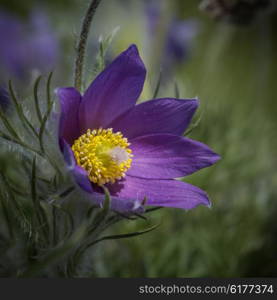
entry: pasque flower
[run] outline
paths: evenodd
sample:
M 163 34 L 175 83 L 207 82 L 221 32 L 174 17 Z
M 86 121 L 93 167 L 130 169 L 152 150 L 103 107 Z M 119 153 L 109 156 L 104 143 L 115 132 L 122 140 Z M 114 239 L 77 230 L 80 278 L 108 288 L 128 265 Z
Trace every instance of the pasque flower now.
M 56 39 L 55 34 L 51 31 L 47 17 L 41 10 L 34 10 L 25 22 L 16 16 L 4 11 L 0 11 L 0 33 L 2 40 L 0 50 L 0 81 L 4 82 L 11 78 L 16 78 L 20 80 L 25 80 L 30 74 L 34 70 L 41 72 L 49 72 L 54 66 L 58 57 L 58 43 Z
M 209 206 L 210 202 L 205 192 L 190 184 L 176 179 L 193 173 L 198 170 L 214 164 L 220 157 L 205 145 L 201 143 L 182 136 L 189 124 L 198 105 L 198 99 L 180 99 L 168 98 L 156 99 L 136 105 L 135 104 L 142 90 L 146 74 L 146 70 L 135 45 L 131 45 L 128 49 L 119 55 L 103 72 L 98 75 L 85 92 L 83 96 L 73 87 L 59 88 L 57 92 L 61 105 L 61 114 L 59 131 L 61 148 L 68 166 L 72 171 L 77 182 L 86 192 L 90 193 L 92 201 L 97 204 L 101 204 L 104 196 L 102 185 L 107 187 L 111 195 L 111 208 L 116 211 L 127 212 L 139 209 L 142 205 L 175 207 L 185 209 L 191 209 L 201 204 Z
M 159 36 L 161 28 L 165 31 L 163 42 L 161 62 L 162 67 L 167 71 L 178 64 L 183 62 L 188 59 L 188 56 L 192 46 L 193 41 L 197 34 L 199 25 L 195 19 L 188 19 L 184 20 L 174 17 L 167 21 L 164 15 L 164 11 L 163 7 L 164 1 L 153 0 L 153 1 L 145 1 L 146 12 L 146 16 L 149 38 L 148 44 L 151 44 L 151 41 L 155 40 L 155 37 Z

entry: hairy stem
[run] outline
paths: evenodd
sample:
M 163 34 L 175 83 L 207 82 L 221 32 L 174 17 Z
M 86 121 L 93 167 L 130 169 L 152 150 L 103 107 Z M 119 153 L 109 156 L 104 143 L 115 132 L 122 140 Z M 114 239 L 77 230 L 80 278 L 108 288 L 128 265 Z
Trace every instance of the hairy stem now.
M 77 54 L 75 62 L 75 72 L 74 85 L 77 90 L 80 90 L 82 86 L 82 77 L 83 69 L 87 40 L 89 32 L 92 19 L 99 4 L 101 0 L 92 0 L 89 6 L 82 24 L 82 26 L 78 43 L 77 48 Z

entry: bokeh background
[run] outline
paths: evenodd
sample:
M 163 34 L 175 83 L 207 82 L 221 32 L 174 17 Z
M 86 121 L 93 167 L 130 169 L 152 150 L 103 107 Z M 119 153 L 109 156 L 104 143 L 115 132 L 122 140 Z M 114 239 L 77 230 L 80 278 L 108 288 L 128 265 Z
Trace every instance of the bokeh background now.
M 208 145 L 223 157 L 216 165 L 185 178 L 185 180 L 206 190 L 212 202 L 212 208 L 200 207 L 188 212 L 169 208 L 157 210 L 146 215 L 148 220 L 122 221 L 110 230 L 114 235 L 143 229 L 149 224 L 161 224 L 155 231 L 136 238 L 102 242 L 96 249 L 93 259 L 87 263 L 94 267 L 91 276 L 108 277 L 277 277 L 277 164 L 276 160 L 277 98 L 277 17 L 273 6 L 240 12 L 233 18 L 219 6 L 211 9 L 206 1 L 186 0 L 127 0 L 103 0 L 93 20 L 86 59 L 86 79 L 87 85 L 95 75 L 95 64 L 101 35 L 103 40 L 113 32 L 114 38 L 106 53 L 106 63 L 133 43 L 137 44 L 148 71 L 147 79 L 140 101 L 151 99 L 155 93 L 158 82 L 160 87 L 156 96 L 162 97 L 199 98 L 201 105 L 195 117 L 189 136 Z M 0 0 L 0 30 L 2 34 L 0 45 L 0 83 L 3 88 L 8 77 L 17 81 L 17 88 L 27 93 L 36 75 L 54 69 L 54 82 L 55 87 L 73 85 L 74 49 L 82 20 L 88 1 L 67 0 L 27 1 Z M 22 50 L 23 75 L 9 66 L 15 62 L 10 50 L 5 50 L 8 43 L 15 43 L 7 49 L 17 50 L 16 58 Z M 13 25 L 4 25 L 8 15 L 24 32 L 19 31 L 23 41 L 13 38 L 11 29 Z M 35 14 L 43 15 L 44 23 L 30 21 Z M 5 101 L 5 94 L 0 92 L 2 106 Z M 32 49 L 40 55 L 39 59 L 30 53 Z

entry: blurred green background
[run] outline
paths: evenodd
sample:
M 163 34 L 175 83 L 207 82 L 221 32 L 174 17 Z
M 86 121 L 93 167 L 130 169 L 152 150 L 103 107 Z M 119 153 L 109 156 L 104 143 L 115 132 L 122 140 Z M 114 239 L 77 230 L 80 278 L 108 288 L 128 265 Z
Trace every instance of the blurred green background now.
M 162 82 L 159 93 L 159 97 L 174 96 L 176 83 L 178 87 L 181 98 L 191 98 L 197 96 L 201 104 L 194 121 L 201 117 L 200 123 L 192 131 L 189 136 L 208 145 L 222 156 L 222 160 L 212 167 L 200 171 L 185 180 L 204 189 L 209 195 L 212 202 L 212 208 L 200 207 L 188 212 L 175 209 L 161 209 L 146 215 L 150 220 L 123 221 L 110 231 L 117 234 L 143 229 L 149 222 L 152 224 L 161 223 L 158 229 L 140 237 L 130 239 L 102 242 L 97 248 L 92 262 L 93 268 L 93 276 L 108 277 L 260 277 L 277 276 L 277 187 L 276 160 L 277 98 L 277 21 L 276 14 L 272 13 L 258 19 L 250 25 L 240 26 L 224 22 L 217 22 L 204 12 L 199 10 L 199 1 L 167 0 L 162 12 L 162 17 L 165 23 L 175 16 L 181 20 L 194 19 L 198 24 L 198 29 L 186 59 L 174 66 L 170 72 L 166 69 L 161 72 L 170 74 Z M 148 71 L 147 79 L 141 100 L 151 99 L 159 76 L 160 65 L 159 56 L 163 41 L 158 35 L 149 35 L 144 1 L 136 0 L 131 1 L 103 0 L 97 12 L 92 25 L 87 56 L 87 82 L 91 82 L 93 65 L 95 61 L 98 37 L 108 35 L 115 27 L 120 26 L 108 53 L 108 60 L 133 43 L 137 44 Z M 60 60 L 55 75 L 56 85 L 72 86 L 74 57 L 74 47 L 87 1 L 48 1 L 39 2 L 47 13 L 54 31 L 58 34 L 61 48 Z M 1 7 L 25 17 L 37 1 L 1 1 Z

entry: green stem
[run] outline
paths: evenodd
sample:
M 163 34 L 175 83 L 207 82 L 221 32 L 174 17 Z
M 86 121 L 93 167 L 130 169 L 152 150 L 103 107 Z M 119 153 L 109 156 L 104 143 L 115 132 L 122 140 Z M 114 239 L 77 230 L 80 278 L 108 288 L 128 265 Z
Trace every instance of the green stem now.
M 77 48 L 77 56 L 75 62 L 75 74 L 74 85 L 76 89 L 81 90 L 82 82 L 82 77 L 83 69 L 87 40 L 89 32 L 92 19 L 99 4 L 101 0 L 92 0 L 89 6 L 82 24 L 81 32 L 80 35 Z

